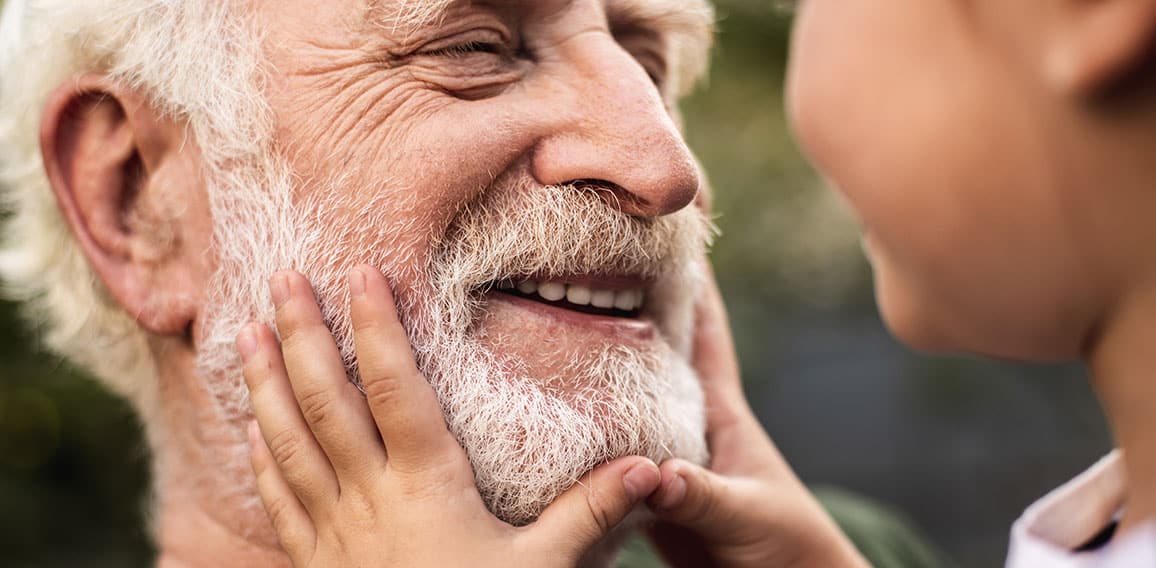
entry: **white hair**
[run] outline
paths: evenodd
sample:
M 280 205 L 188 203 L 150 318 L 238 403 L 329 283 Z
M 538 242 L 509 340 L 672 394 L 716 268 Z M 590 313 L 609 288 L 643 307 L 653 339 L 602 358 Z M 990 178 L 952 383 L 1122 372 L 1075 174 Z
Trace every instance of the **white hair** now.
M 271 122 L 261 94 L 259 41 L 229 0 L 205 2 L 149 0 L 7 0 L 0 22 L 0 180 L 7 217 L 0 260 L 0 274 L 8 296 L 25 301 L 30 317 L 40 327 L 46 345 L 92 373 L 147 415 L 153 408 L 155 371 L 144 331 L 110 297 L 91 269 L 58 209 L 42 164 L 38 135 L 43 106 L 53 90 L 84 71 L 105 73 L 114 81 L 144 93 L 161 114 L 187 122 L 192 138 L 214 142 L 201 147 L 209 180 L 219 165 L 260 156 L 271 137 Z M 215 213 L 223 204 L 218 200 L 212 204 Z
M 0 20 L 0 184 L 7 213 L 0 250 L 0 279 L 8 296 L 24 301 L 48 347 L 90 372 L 136 407 L 148 429 L 152 447 L 159 447 L 165 432 L 157 432 L 157 374 L 145 331 L 108 294 L 72 235 L 54 198 L 41 161 L 38 135 L 43 106 L 52 92 L 80 73 L 98 72 L 147 96 L 154 109 L 187 125 L 189 137 L 200 149 L 213 226 L 212 254 L 218 268 L 207 288 L 205 326 L 197 340 L 200 376 L 232 376 L 233 381 L 208 381 L 206 385 L 230 417 L 249 410 L 231 341 L 240 325 L 252 317 L 268 320 L 268 315 L 251 312 L 270 307 L 263 276 L 283 268 L 302 269 L 318 282 L 321 297 L 340 297 L 338 278 L 321 278 L 306 261 L 327 258 L 328 241 L 317 236 L 334 228 L 300 216 L 318 212 L 291 206 L 292 192 L 301 182 L 274 146 L 272 113 L 263 94 L 264 62 L 260 35 L 241 4 L 250 0 L 8 0 Z M 528 400 L 550 424 L 590 412 L 589 405 L 600 405 L 627 428 L 600 436 L 573 429 L 585 449 L 573 445 L 568 462 L 547 454 L 530 461 L 510 459 L 515 449 L 492 444 L 494 406 L 477 405 L 461 415 L 456 433 L 474 448 L 471 458 L 495 473 L 478 481 L 489 502 L 513 522 L 524 522 L 537 514 L 544 503 L 593 464 L 618 454 L 641 453 L 657 458 L 672 454 L 703 460 L 701 394 L 684 357 L 688 335 L 681 332 L 659 353 L 634 353 L 612 348 L 593 357 L 582 381 L 585 385 L 611 386 L 645 396 L 617 396 L 618 406 L 594 399 L 570 408 L 543 396 Z M 628 243 L 643 250 L 701 251 L 703 231 L 656 231 L 649 250 L 644 235 L 583 239 L 579 242 Z M 670 89 L 682 91 L 701 68 L 708 39 L 685 32 L 670 47 L 678 55 Z M 508 479 L 518 463 L 555 463 L 555 471 L 535 493 Z M 455 391 L 448 380 L 435 383 L 444 406 L 466 406 L 466 398 L 485 401 L 484 381 L 475 380 L 473 390 Z M 528 259 L 540 264 L 519 267 L 522 273 L 551 269 L 552 257 L 527 257 L 507 241 L 493 241 L 494 258 Z M 222 479 L 248 467 L 238 447 L 218 451 L 222 464 L 204 473 Z M 406 0 L 401 17 L 414 21 L 430 17 L 443 0 Z M 688 330 L 690 309 L 670 311 L 664 330 Z M 233 489 L 243 498 L 253 492 L 243 483 Z M 601 221 L 589 225 L 604 230 L 618 226 Z M 625 250 L 600 251 L 609 257 L 622 256 Z M 485 358 L 475 349 L 474 371 Z M 494 266 L 476 266 L 476 272 L 494 271 Z M 662 381 L 646 380 L 655 375 L 674 378 Z M 331 321 L 333 309 L 344 302 L 327 304 Z M 639 432 L 674 433 L 640 437 Z M 515 382 L 508 392 L 522 392 Z M 344 349 L 352 368 L 351 349 Z M 494 447 L 483 455 L 477 448 Z
M 49 95 L 69 79 L 85 72 L 100 72 L 125 85 L 144 92 L 158 111 L 187 122 L 191 139 L 200 142 L 214 223 L 243 216 L 238 210 L 286 210 L 282 207 L 254 205 L 253 200 L 290 198 L 276 195 L 252 196 L 254 186 L 243 172 L 229 171 L 227 164 L 266 162 L 272 159 L 272 118 L 263 95 L 260 37 L 239 7 L 244 0 L 6 0 L 0 20 L 0 187 L 6 216 L 0 248 L 0 278 L 7 296 L 24 302 L 29 320 L 36 323 L 46 346 L 89 371 L 147 415 L 152 411 L 156 374 L 144 331 L 109 295 L 89 266 L 58 208 L 42 164 L 38 134 L 42 110 Z M 668 97 L 684 93 L 704 70 L 712 13 L 704 2 L 697 11 L 686 11 L 670 51 L 676 72 L 669 82 Z M 413 24 L 432 17 L 443 8 L 447 0 L 405 0 L 393 15 L 397 24 Z M 293 242 L 266 234 L 262 240 Z M 292 251 L 285 251 L 281 258 L 293 258 Z

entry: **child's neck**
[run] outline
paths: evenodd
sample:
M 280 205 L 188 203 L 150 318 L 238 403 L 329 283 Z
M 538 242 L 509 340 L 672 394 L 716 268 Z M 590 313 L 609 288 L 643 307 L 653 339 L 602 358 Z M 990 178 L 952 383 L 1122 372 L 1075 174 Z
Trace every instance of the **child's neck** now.
M 1121 303 L 1108 320 L 1090 347 L 1088 357 L 1093 377 L 1092 384 L 1104 407 L 1117 444 L 1122 448 L 1128 482 L 1127 508 L 1121 526 L 1122 532 L 1148 521 L 1156 521 L 1156 285 L 1147 287 Z

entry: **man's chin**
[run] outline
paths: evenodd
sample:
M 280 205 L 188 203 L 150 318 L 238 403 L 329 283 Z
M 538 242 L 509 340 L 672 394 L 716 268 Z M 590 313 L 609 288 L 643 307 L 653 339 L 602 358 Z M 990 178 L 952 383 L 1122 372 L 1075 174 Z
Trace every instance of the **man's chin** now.
M 698 380 L 688 363 L 655 333 L 616 341 L 600 325 L 585 325 L 518 305 L 518 301 L 492 301 L 486 307 L 486 314 L 466 337 L 421 349 L 431 357 L 422 363 L 446 411 L 447 424 L 466 450 L 475 471 L 479 489 L 490 508 L 500 519 L 515 525 L 529 524 L 557 497 L 593 468 L 622 456 L 642 455 L 658 462 L 673 456 L 701 462 L 705 457 L 703 402 Z

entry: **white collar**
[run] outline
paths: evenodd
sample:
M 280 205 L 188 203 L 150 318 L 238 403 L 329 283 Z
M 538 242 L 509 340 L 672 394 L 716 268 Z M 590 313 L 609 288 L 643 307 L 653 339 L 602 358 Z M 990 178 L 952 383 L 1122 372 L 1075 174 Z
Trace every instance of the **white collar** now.
M 1126 477 L 1122 454 L 1116 449 L 1079 476 L 1055 490 L 1028 508 L 1013 527 L 1007 568 L 1076 567 L 1094 566 L 1109 567 L 1156 567 L 1156 523 L 1147 523 L 1114 538 L 1101 548 L 1086 552 L 1075 552 L 1110 526 L 1119 516 L 1126 504 Z

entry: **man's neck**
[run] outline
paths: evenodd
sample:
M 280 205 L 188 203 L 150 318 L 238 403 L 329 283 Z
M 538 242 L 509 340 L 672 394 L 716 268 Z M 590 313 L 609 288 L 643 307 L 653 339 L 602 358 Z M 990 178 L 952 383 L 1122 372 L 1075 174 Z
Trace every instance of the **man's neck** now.
M 280 548 L 258 496 L 250 466 L 244 419 L 227 420 L 194 372 L 189 361 L 171 361 L 159 367 L 168 371 L 161 379 L 159 397 L 160 411 L 149 427 L 148 435 L 154 458 L 154 530 L 158 552 L 157 565 L 163 568 L 290 566 L 288 558 Z
M 1122 302 L 1091 349 L 1089 359 L 1093 376 L 1093 386 L 1103 405 L 1118 445 L 1122 448 L 1128 482 L 1127 506 L 1121 525 L 1122 532 L 1145 522 L 1156 521 L 1156 286 L 1150 286 Z
M 158 568 L 245 567 L 291 567 L 290 559 L 278 548 L 270 548 L 255 543 L 234 532 L 195 502 L 163 504 L 158 519 Z

